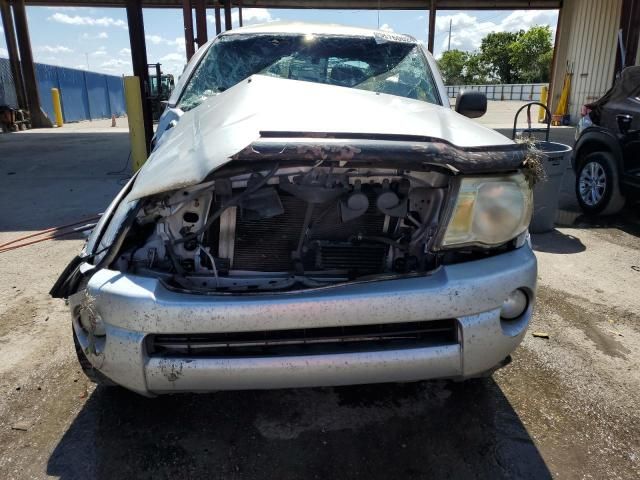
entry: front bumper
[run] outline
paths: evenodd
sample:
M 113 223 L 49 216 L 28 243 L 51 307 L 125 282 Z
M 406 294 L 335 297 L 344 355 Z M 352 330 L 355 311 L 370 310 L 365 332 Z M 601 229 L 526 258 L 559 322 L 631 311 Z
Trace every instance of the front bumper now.
M 210 296 L 179 293 L 168 290 L 158 280 L 103 269 L 93 275 L 87 284 L 87 294 L 80 292 L 70 297 L 72 312 L 77 312 L 82 302 L 91 301 L 91 308 L 103 320 L 106 336 L 94 338 L 82 328 L 76 313 L 73 320 L 74 330 L 91 363 L 105 375 L 122 386 L 146 395 L 172 392 L 283 388 L 405 381 L 439 378 L 468 378 L 490 370 L 500 364 L 520 344 L 531 317 L 536 286 L 536 260 L 529 245 L 516 250 L 481 260 L 443 267 L 429 276 L 344 285 L 300 292 L 271 294 Z M 380 351 L 337 352 L 307 355 L 227 357 L 149 355 L 145 338 L 154 334 L 188 334 L 262 331 L 425 321 L 456 318 L 458 326 L 457 343 L 414 348 L 388 349 Z M 529 306 L 521 317 L 507 322 L 500 319 L 500 310 L 504 300 L 516 288 L 522 288 L 530 298 Z

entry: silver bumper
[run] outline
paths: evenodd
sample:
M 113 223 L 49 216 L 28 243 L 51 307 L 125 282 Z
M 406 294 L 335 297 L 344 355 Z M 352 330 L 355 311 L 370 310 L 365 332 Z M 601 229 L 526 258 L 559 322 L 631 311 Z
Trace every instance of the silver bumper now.
M 93 310 L 102 318 L 106 336 L 90 338 L 74 316 L 73 326 L 82 348 L 91 346 L 88 358 L 100 371 L 117 383 L 145 395 L 170 392 L 303 387 L 418 380 L 436 378 L 467 378 L 491 369 L 507 357 L 521 341 L 531 317 L 536 285 L 536 258 L 527 245 L 515 251 L 481 260 L 443 267 L 431 276 L 365 283 L 356 283 L 302 292 L 235 296 L 207 296 L 178 293 L 166 289 L 157 280 L 108 270 L 100 270 L 92 276 L 87 287 Z M 458 343 L 394 350 L 269 357 L 171 357 L 148 355 L 144 338 L 151 334 L 187 334 L 278 330 L 451 319 L 458 320 Z M 516 288 L 521 288 L 527 292 L 531 301 L 526 312 L 518 319 L 507 322 L 500 320 L 500 309 L 506 296 Z M 85 294 L 79 293 L 70 298 L 72 312 L 76 311 Z

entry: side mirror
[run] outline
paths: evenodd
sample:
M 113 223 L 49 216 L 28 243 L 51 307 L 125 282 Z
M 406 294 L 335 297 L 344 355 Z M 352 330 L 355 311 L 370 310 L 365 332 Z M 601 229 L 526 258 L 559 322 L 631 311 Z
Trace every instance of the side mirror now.
M 460 91 L 456 98 L 455 111 L 469 118 L 475 118 L 480 117 L 486 113 L 487 109 L 487 99 L 485 94 L 477 91 Z
M 633 119 L 632 115 L 626 114 L 617 114 L 616 117 L 618 128 L 621 134 L 625 135 L 629 132 Z

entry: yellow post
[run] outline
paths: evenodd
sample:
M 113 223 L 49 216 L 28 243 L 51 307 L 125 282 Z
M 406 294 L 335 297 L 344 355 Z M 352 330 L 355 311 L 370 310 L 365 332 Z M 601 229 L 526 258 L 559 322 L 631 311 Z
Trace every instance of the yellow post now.
M 58 127 L 62 127 L 64 123 L 63 118 L 61 103 L 60 92 L 56 87 L 51 89 L 52 100 L 55 117 L 55 122 Z
M 124 90 L 130 137 L 130 143 L 132 163 L 134 172 L 138 170 L 143 165 L 147 158 L 147 155 L 141 97 L 140 82 L 138 76 L 124 76 Z
M 548 96 L 548 87 L 546 86 L 542 86 L 541 90 L 541 94 L 540 103 L 545 104 L 543 105 L 547 106 Z M 541 107 L 539 107 L 538 116 L 538 121 L 539 123 L 544 122 L 546 114 L 545 109 Z

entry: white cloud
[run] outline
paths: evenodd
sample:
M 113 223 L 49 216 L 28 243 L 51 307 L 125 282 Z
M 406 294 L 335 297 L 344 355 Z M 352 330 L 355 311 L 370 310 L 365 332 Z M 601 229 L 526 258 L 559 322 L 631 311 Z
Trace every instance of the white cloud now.
M 178 53 L 170 53 L 160 58 L 160 62 L 180 62 L 185 63 L 186 59 L 185 55 L 182 55 Z
M 243 18 L 243 26 L 254 24 L 268 23 L 278 20 L 278 18 L 274 18 L 270 11 L 265 8 L 242 8 Z M 233 9 L 232 14 L 232 28 L 239 28 L 239 13 L 238 9 Z M 208 22 L 215 25 L 215 16 L 210 14 L 207 17 Z M 221 21 L 222 27 L 224 30 L 224 14 L 221 8 Z
M 47 56 L 45 57 L 39 58 L 39 62 L 47 64 L 55 65 L 59 65 L 61 63 L 59 58 L 55 56 Z
M 58 12 L 47 18 L 48 20 L 65 24 L 83 26 L 93 26 L 110 27 L 112 26 L 127 29 L 127 23 L 120 19 L 116 19 L 109 17 L 98 17 L 100 18 L 85 16 L 73 15 L 73 16 Z
M 0 56 L 4 57 L 8 57 L 8 50 L 4 48 L 0 47 Z
M 184 37 L 177 37 L 173 40 L 171 39 L 165 38 L 159 35 L 150 34 L 145 36 L 146 41 L 153 45 L 165 45 L 178 47 L 179 49 L 183 49 L 185 45 L 185 41 Z
M 119 52 L 120 57 L 121 56 L 128 57 L 131 55 L 131 49 L 129 48 L 122 48 Z
M 385 23 L 379 27 L 379 29 L 385 31 L 390 32 L 394 32 L 394 29 L 391 27 L 386 23 Z
M 121 59 L 114 58 L 104 62 L 100 65 L 100 69 L 106 73 L 125 74 L 131 73 L 132 69 L 131 62 Z
M 482 38 L 492 32 L 514 31 L 525 30 L 535 25 L 550 25 L 553 34 L 555 32 L 558 12 L 551 10 L 515 10 L 502 19 L 494 20 L 498 15 L 491 17 L 480 17 L 462 12 L 448 15 L 444 14 L 436 16 L 436 43 L 435 48 L 437 58 L 448 47 L 449 27 L 450 21 L 452 26 L 451 41 L 451 48 L 469 51 L 475 50 L 480 46 Z
M 167 41 L 167 40 L 162 37 L 158 35 L 145 35 L 145 39 L 149 42 L 155 45 L 157 45 L 168 42 Z
M 174 41 L 173 40 L 173 45 L 175 45 L 176 46 L 178 50 L 184 50 L 185 48 L 186 42 L 184 37 L 176 37 Z
M 94 35 L 92 35 L 88 33 L 84 33 L 81 35 L 81 39 L 86 40 L 106 39 L 109 38 L 108 33 L 103 31 L 98 33 Z
M 247 8 L 242 10 L 243 16 L 243 25 L 246 24 L 266 23 L 271 22 L 275 20 L 268 9 L 264 8 Z M 232 23 L 239 23 L 239 13 L 237 9 L 232 11 Z
M 63 53 L 71 53 L 74 51 L 73 50 L 67 47 L 60 45 L 53 46 L 45 45 L 43 46 L 39 46 L 34 49 L 39 52 L 40 52 L 56 54 Z

